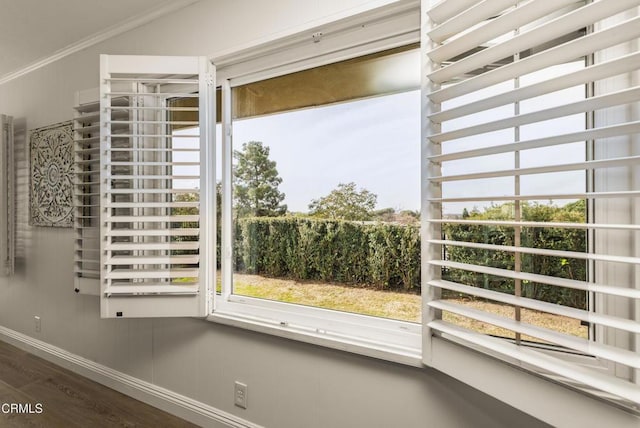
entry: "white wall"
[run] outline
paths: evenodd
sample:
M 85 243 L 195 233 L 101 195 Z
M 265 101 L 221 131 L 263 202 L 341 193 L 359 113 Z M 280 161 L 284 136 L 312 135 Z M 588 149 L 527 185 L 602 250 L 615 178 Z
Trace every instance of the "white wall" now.
M 128 374 L 188 396 L 266 427 L 290 428 L 389 427 L 525 427 L 542 426 L 540 422 L 444 375 L 427 369 L 422 370 L 224 326 L 196 319 L 116 320 L 99 320 L 98 298 L 73 293 L 73 234 L 70 229 L 26 228 L 27 178 L 26 162 L 18 162 L 20 211 L 19 256 L 15 277 L 0 280 L 0 325 L 18 331 Z M 98 53 L 195 54 L 213 54 L 347 11 L 382 3 L 369 0 L 203 0 L 186 9 L 64 59 L 0 86 L 0 112 L 14 116 L 22 128 L 31 129 L 71 119 L 74 93 L 98 85 Z M 233 406 L 233 380 L 241 380 L 249 385 L 249 407 L 246 411 Z M 34 314 L 42 317 L 42 333 L 34 332 Z M 20 150 L 24 150 L 24 134 L 18 141 Z

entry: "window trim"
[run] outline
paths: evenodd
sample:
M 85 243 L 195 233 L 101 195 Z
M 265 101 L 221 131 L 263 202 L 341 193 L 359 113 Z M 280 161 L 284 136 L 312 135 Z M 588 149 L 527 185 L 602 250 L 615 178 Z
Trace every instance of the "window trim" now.
M 332 310 L 240 296 L 231 294 L 232 274 L 230 267 L 233 251 L 231 239 L 232 182 L 231 171 L 232 148 L 231 91 L 233 87 L 330 63 L 419 42 L 419 1 L 411 0 L 396 3 L 340 21 L 306 31 L 277 41 L 259 45 L 230 55 L 214 58 L 217 69 L 218 84 L 222 89 L 222 206 L 222 294 L 213 298 L 213 312 L 208 316 L 209 320 L 325 346 L 419 367 L 422 367 L 420 347 L 423 329 L 420 324 Z M 323 33 L 318 43 L 309 35 Z

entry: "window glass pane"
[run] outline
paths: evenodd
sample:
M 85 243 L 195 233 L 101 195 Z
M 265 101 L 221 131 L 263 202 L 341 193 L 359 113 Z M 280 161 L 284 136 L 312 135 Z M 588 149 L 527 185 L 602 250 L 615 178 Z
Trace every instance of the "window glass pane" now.
M 418 49 L 401 49 L 334 64 L 294 74 L 235 88 L 233 96 L 235 119 L 233 123 L 234 214 L 234 294 L 415 322 L 420 321 L 419 184 L 420 117 L 419 66 Z
M 268 79 L 236 87 L 233 92 L 233 119 L 254 117 L 262 115 L 276 113 L 358 99 L 415 90 L 420 87 L 420 56 L 416 44 L 389 50 Z
M 549 166 L 561 169 L 563 165 L 584 162 L 586 158 L 586 147 L 585 141 L 518 151 L 511 149 L 497 155 L 479 156 L 442 162 L 442 176 L 490 172 L 503 175 L 495 178 L 480 177 L 442 183 L 443 197 L 469 200 L 443 203 L 443 218 L 483 222 L 512 221 L 565 223 L 586 221 L 586 206 L 583 199 L 556 197 L 552 195 L 581 194 L 586 192 L 587 177 L 584 169 L 525 174 L 518 177 L 508 170 Z M 515 227 L 511 225 L 473 225 L 452 222 L 443 225 L 443 239 L 456 242 L 444 246 L 445 260 L 471 266 L 483 266 L 510 272 L 533 273 L 546 276 L 586 281 L 588 264 L 584 258 L 542 254 L 536 251 L 587 252 L 587 233 L 583 229 L 560 227 Z M 506 276 L 475 272 L 471 269 L 446 267 L 442 272 L 443 279 L 461 284 L 580 309 L 588 309 L 588 294 L 583 291 L 510 278 Z M 442 153 L 452 153 L 582 131 L 586 129 L 586 114 L 576 114 L 443 142 Z M 526 309 L 517 310 L 513 306 L 463 293 L 444 290 L 443 297 L 456 303 L 506 318 L 519 319 L 530 324 L 581 337 L 588 337 L 588 328 L 575 319 Z M 444 132 L 542 110 L 586 99 L 585 86 L 580 85 L 445 122 L 441 125 Z M 505 83 L 481 90 L 443 103 L 443 110 L 501 93 L 502 87 L 526 86 L 584 68 L 584 60 L 550 67 Z M 540 339 L 516 334 L 509 330 L 444 311 L 444 320 L 488 334 L 527 341 L 544 342 Z M 524 247 L 525 251 L 519 255 L 508 247 Z

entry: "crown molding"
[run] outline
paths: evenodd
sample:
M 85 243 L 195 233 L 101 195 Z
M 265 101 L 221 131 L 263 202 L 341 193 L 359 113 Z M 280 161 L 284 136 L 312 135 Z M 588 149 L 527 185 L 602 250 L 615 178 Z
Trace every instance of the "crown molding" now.
M 109 39 L 146 24 L 168 14 L 188 6 L 201 0 L 168 0 L 158 6 L 151 11 L 142 13 L 129 18 L 122 22 L 86 37 L 63 48 L 24 67 L 4 75 L 0 77 L 0 85 L 2 85 L 68 56 Z

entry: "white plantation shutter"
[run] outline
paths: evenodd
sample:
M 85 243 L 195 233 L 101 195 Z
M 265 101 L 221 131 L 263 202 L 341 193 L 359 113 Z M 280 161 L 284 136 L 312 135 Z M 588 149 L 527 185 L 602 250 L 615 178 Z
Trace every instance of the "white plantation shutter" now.
M 445 338 L 595 394 L 637 408 L 640 404 L 640 198 L 640 0 L 561 1 L 425 1 L 425 103 L 426 122 L 423 149 L 423 229 L 424 363 L 436 367 L 447 355 L 440 355 L 432 340 Z M 551 201 L 560 205 L 585 200 L 586 220 L 536 221 L 522 217 L 527 204 L 547 204 Z M 582 231 L 586 244 L 585 249 L 564 247 L 525 239 L 532 230 Z M 524 263 L 525 257 L 541 257 L 548 261 L 575 261 L 585 267 L 586 278 L 540 272 Z M 586 293 L 586 307 L 576 307 L 523 292 L 531 284 Z M 568 322 L 582 322 L 586 326 L 584 338 L 523 317 L 525 313 L 557 315 Z M 484 219 L 480 216 L 461 217 L 462 208 L 487 207 L 490 203 L 512 207 L 503 219 Z M 446 276 L 453 271 L 466 273 L 455 278 L 483 277 L 511 281 L 512 289 L 499 291 Z M 484 231 L 487 238 L 478 242 L 471 234 L 447 235 L 452 226 Z M 512 241 L 495 243 L 487 236 L 498 229 L 511 233 Z M 461 248 L 484 255 L 475 259 L 456 260 L 452 253 Z M 514 262 L 509 267 L 494 263 L 494 254 L 511 254 Z M 500 327 L 509 338 L 498 337 L 472 325 Z M 501 315 L 490 308 L 512 308 L 511 315 Z M 491 303 L 471 307 L 469 300 Z
M 99 295 L 100 285 L 100 138 L 100 104 L 98 87 L 93 90 L 81 91 L 76 94 L 76 99 L 74 123 L 74 165 L 75 169 L 74 220 L 75 243 L 74 270 L 74 289 L 77 293 L 84 294 Z
M 13 117 L 0 114 L 0 197 L 2 198 L 0 202 L 0 275 L 5 276 L 9 276 L 14 273 L 15 259 L 15 230 L 16 222 L 15 189 L 16 184 L 15 175 L 14 148 L 14 136 Z
M 214 185 L 213 174 L 214 139 L 211 125 L 215 120 L 213 65 L 203 57 L 107 56 L 101 55 L 100 119 L 101 133 L 100 159 L 101 293 L 103 317 L 207 316 L 211 296 L 208 287 L 214 280 L 210 267 L 215 266 L 215 253 L 212 249 L 215 214 L 215 199 L 207 195 Z M 179 121 L 174 118 L 176 112 L 199 112 L 197 121 Z M 197 107 L 174 107 L 171 103 L 181 99 L 198 100 Z

